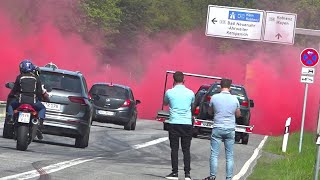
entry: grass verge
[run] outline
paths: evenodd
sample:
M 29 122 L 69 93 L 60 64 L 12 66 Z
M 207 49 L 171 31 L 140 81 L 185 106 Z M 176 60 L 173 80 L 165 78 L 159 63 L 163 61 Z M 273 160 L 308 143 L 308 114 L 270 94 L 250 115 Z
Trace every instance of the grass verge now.
M 301 153 L 299 153 L 299 146 L 300 132 L 290 134 L 289 137 L 287 150 L 284 154 L 281 149 L 282 145 L 283 136 L 275 137 L 268 137 L 267 141 L 262 150 L 261 156 L 258 160 L 256 165 L 253 170 L 253 173 L 246 180 L 306 180 L 306 179 L 310 180 L 314 178 L 314 169 L 316 158 L 316 154 L 315 133 L 304 132 Z

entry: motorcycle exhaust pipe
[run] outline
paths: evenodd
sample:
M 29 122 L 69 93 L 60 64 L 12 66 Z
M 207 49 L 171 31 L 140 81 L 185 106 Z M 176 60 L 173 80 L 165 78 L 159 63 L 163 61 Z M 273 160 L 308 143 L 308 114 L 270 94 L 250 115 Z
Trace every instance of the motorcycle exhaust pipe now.
M 38 125 L 39 124 L 39 120 L 37 118 L 34 118 L 33 120 L 32 118 L 32 122 L 34 125 Z

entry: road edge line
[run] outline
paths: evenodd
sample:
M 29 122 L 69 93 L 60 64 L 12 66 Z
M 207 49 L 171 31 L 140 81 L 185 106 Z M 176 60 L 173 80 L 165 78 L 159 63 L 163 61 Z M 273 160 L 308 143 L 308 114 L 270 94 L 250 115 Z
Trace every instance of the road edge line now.
M 246 174 L 249 168 L 252 163 L 258 156 L 260 151 L 263 147 L 268 137 L 269 136 L 265 136 L 263 140 L 261 141 L 259 145 L 254 151 L 254 152 L 250 158 L 249 158 L 241 169 L 239 173 L 238 174 L 234 176 L 232 180 L 238 180 Z

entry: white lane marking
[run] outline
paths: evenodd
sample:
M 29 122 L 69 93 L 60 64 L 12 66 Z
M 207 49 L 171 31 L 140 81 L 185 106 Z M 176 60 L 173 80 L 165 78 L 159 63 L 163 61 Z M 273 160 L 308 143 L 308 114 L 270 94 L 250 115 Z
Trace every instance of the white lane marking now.
M 79 158 L 67 161 L 62 162 L 44 167 L 40 168 L 45 171 L 46 174 L 48 174 L 56 172 L 73 166 L 90 161 L 102 158 L 105 158 L 103 157 L 94 157 L 96 158 L 87 159 L 83 158 Z M 17 179 L 22 180 L 39 177 L 40 175 L 38 171 L 37 170 L 33 170 L 31 171 L 30 171 L 14 175 L 12 175 L 0 178 L 0 180 L 8 180 Z M 139 144 L 133 146 L 133 149 L 139 149 L 154 145 L 165 141 L 168 140 L 168 137 L 162 137 L 164 138 L 159 138 L 151 141 Z
M 42 168 L 40 168 L 46 172 L 46 174 L 47 174 L 59 171 L 60 170 L 73 166 L 86 162 L 91 161 L 102 157 L 99 157 L 90 159 L 79 158 L 68 161 L 66 161 L 51 165 Z M 27 172 L 9 176 L 1 178 L 0 179 L 1 180 L 19 179 L 20 180 L 28 179 L 32 178 L 39 177 L 40 173 L 36 170 L 32 170 Z
M 168 140 L 168 137 L 162 137 L 164 138 L 159 138 L 145 143 L 139 144 L 133 146 L 134 149 L 139 149 L 149 146 L 157 144 L 165 141 Z
M 245 175 L 247 171 L 250 166 L 250 165 L 257 157 L 259 153 L 259 152 L 262 148 L 268 137 L 269 136 L 265 136 L 263 140 L 261 141 L 259 145 L 254 151 L 254 152 L 250 158 L 244 165 L 241 169 L 239 173 L 238 174 L 234 176 L 232 180 L 238 180 L 243 176 Z

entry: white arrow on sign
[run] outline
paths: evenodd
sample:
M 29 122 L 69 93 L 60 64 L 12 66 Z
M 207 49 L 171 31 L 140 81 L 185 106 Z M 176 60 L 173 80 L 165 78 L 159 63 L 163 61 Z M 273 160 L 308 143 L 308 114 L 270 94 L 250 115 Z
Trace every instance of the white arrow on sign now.
M 303 67 L 302 68 L 301 74 L 304 75 L 314 76 L 315 74 L 315 68 Z
M 263 40 L 266 42 L 277 43 L 286 44 L 290 44 L 290 45 L 294 44 L 295 31 L 297 14 L 280 12 L 266 11 L 266 16 L 265 31 Z
M 263 22 L 264 16 L 264 11 L 260 10 L 242 8 L 228 7 L 223 6 L 209 5 L 208 8 L 207 20 L 206 29 L 206 36 L 220 37 L 225 38 L 240 39 L 242 40 L 261 41 L 262 39 Z

